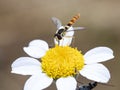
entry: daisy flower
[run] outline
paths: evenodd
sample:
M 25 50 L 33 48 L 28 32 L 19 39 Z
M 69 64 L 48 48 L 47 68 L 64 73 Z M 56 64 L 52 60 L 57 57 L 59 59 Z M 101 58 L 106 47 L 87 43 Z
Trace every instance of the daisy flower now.
M 24 90 L 42 90 L 46 88 L 51 85 L 51 84 L 54 80 L 56 83 L 57 90 L 76 90 L 77 84 L 77 82 L 75 78 L 75 75 L 80 74 L 90 80 L 96 81 L 97 82 L 106 83 L 108 82 L 110 78 L 110 74 L 108 69 L 102 64 L 99 63 L 105 61 L 106 61 L 114 58 L 113 53 L 113 52 L 110 48 L 106 47 L 97 47 L 90 50 L 83 55 L 77 48 L 73 48 L 69 46 L 60 46 L 56 45 L 55 47 L 51 48 L 49 48 L 47 42 L 46 42 L 42 40 L 34 40 L 30 42 L 28 46 L 23 48 L 23 50 L 31 57 L 21 57 L 17 59 L 13 62 L 11 66 L 12 68 L 12 73 L 24 75 L 31 75 L 31 76 L 26 82 L 24 88 Z

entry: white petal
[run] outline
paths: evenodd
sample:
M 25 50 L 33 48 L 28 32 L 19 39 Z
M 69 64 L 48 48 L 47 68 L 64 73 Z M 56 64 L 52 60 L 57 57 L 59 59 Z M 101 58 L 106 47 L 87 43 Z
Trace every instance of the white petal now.
M 32 57 L 36 58 L 40 58 L 45 55 L 45 54 L 48 49 L 48 45 L 45 41 L 41 40 L 34 40 L 30 42 L 28 47 L 24 47 L 23 49 L 26 53 Z
M 46 50 L 48 50 L 48 46 L 47 42 L 43 41 L 44 40 L 40 40 L 36 39 L 38 40 L 34 40 L 29 43 L 29 46 L 34 46 L 42 48 Z
M 37 60 L 33 58 L 27 57 L 21 57 L 17 59 L 12 63 L 11 68 L 12 66 L 12 71 L 10 72 L 23 75 L 32 75 L 37 74 L 42 72 L 41 65 L 41 63 Z
M 107 47 L 98 47 L 94 48 L 90 50 L 86 53 L 85 54 L 84 56 L 85 60 L 85 64 L 88 64 L 100 62 L 109 60 L 113 58 L 114 58 L 112 49 L 111 49 Z
M 77 83 L 75 79 L 75 78 L 68 76 L 70 77 L 65 78 L 61 78 L 56 81 L 57 90 L 76 90 Z
M 29 78 L 26 82 L 24 88 L 24 90 L 43 90 L 43 89 L 48 87 L 48 85 L 49 87 L 52 82 L 53 80 L 54 79 L 50 78 L 44 74 L 40 74 L 38 75 L 34 75 Z
M 30 46 L 28 47 L 24 47 L 23 50 L 30 56 L 36 58 L 40 58 L 45 55 L 46 51 L 45 49 L 38 47 L 34 46 Z
M 107 83 L 108 82 L 110 78 L 110 74 L 109 71 L 104 65 L 100 64 L 88 64 L 90 65 L 85 65 L 83 69 L 81 71 L 80 69 L 80 74 L 88 79 L 99 82 L 103 83 Z
M 63 36 L 62 40 L 59 41 L 59 47 L 60 46 L 69 46 L 72 42 L 73 37 L 74 33 L 74 31 L 70 31 L 68 30 L 73 30 L 73 27 L 70 27 L 67 31 L 69 32 L 66 32 L 64 38 Z M 55 38 L 54 40 L 55 44 L 57 44 L 58 46 L 58 42 Z
M 40 63 L 38 60 L 37 60 L 33 58 L 29 57 L 21 57 L 17 59 L 12 63 L 12 67 L 16 67 L 26 65 L 38 65 L 39 67 Z

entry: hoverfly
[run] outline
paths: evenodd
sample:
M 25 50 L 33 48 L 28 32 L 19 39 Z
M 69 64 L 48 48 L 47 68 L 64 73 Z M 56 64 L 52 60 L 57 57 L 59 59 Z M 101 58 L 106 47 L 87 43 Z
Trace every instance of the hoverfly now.
M 75 90 L 91 90 L 97 86 L 97 82 L 91 82 L 85 85 L 80 86 Z
M 61 22 L 58 18 L 54 17 L 52 19 L 53 23 L 57 26 L 57 30 L 55 34 L 54 33 L 54 38 L 55 42 L 59 45 L 63 45 L 61 44 L 64 43 L 66 39 L 68 41 L 67 45 L 69 45 L 71 43 L 73 35 L 74 35 L 74 31 L 77 30 L 81 30 L 85 28 L 83 27 L 72 27 L 73 24 L 80 18 L 80 14 L 75 15 L 70 21 L 69 21 L 67 25 L 64 26 L 63 27 Z M 66 38 L 67 37 L 69 38 Z
M 93 81 L 95 82 L 91 82 L 89 83 L 84 85 L 78 86 L 76 90 L 91 90 L 97 86 L 99 84 L 103 85 L 108 86 L 114 87 L 114 85 L 102 83 L 97 82 Z M 81 83 L 81 82 L 80 81 L 80 83 Z

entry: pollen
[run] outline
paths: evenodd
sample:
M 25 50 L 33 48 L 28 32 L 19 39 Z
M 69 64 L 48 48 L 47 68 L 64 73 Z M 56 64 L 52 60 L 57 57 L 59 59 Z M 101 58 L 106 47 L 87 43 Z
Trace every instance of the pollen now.
M 82 53 L 81 55 L 81 51 L 78 51 L 77 48 L 72 48 L 68 46 L 55 46 L 55 47 L 50 49 L 46 52 L 45 57 L 44 55 L 41 59 L 42 67 L 43 72 L 47 74 L 48 76 L 52 78 L 57 79 L 61 77 L 73 76 L 77 74 L 77 72 L 83 68 L 84 64 L 84 59 Z

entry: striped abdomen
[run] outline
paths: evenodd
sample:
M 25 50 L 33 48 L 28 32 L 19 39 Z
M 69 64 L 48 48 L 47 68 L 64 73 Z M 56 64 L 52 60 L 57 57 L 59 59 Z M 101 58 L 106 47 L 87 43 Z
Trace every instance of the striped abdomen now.
M 67 25 L 68 26 L 70 27 L 71 26 L 78 20 L 79 17 L 80 19 L 80 14 L 77 14 L 77 15 L 73 17 Z

